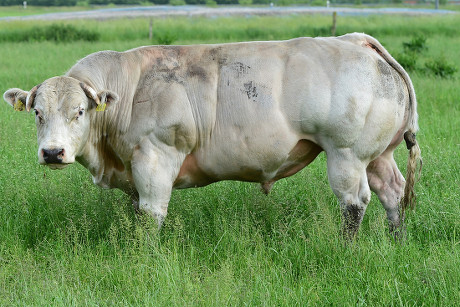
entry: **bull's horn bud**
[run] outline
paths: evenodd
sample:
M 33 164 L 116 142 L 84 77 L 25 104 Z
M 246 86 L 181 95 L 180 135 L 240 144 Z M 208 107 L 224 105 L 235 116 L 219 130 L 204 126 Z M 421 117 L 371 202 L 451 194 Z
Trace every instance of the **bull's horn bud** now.
M 82 82 L 80 82 L 80 85 L 83 90 L 87 96 L 89 98 L 93 99 L 96 103 L 98 105 L 100 104 L 100 100 L 96 92 L 93 88 Z

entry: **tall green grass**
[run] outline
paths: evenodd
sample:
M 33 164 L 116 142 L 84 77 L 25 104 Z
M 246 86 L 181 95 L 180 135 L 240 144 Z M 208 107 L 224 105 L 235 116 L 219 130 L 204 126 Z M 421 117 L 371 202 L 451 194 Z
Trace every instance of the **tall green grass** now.
M 202 42 L 214 43 L 247 40 L 268 40 L 287 39 L 303 36 L 330 36 L 332 17 L 323 15 L 302 15 L 298 16 L 268 16 L 205 18 L 190 18 L 184 17 L 153 19 L 153 41 L 148 41 L 150 19 L 140 18 L 126 20 L 122 19 L 105 22 L 90 20 L 69 21 L 59 24 L 55 22 L 40 22 L 48 28 L 54 27 L 54 31 L 58 33 L 71 27 L 71 33 L 79 32 L 83 34 L 69 38 L 70 41 L 83 40 L 99 40 L 104 42 L 141 40 L 151 44 L 158 44 L 158 38 L 166 33 L 175 38 L 175 43 L 182 44 Z M 336 35 L 340 35 L 351 32 L 364 32 L 377 37 L 394 36 L 403 37 L 422 35 L 428 37 L 436 35 L 455 37 L 460 34 L 458 26 L 458 17 L 454 15 L 437 17 L 429 16 L 419 17 L 409 16 L 398 18 L 380 15 L 353 18 L 338 16 Z M 35 37 L 34 32 L 41 31 L 42 27 L 36 27 L 36 21 L 6 22 L 0 26 L 0 41 L 18 41 L 20 37 Z M 85 39 L 87 34 L 92 39 Z
M 82 305 L 221 306 L 225 305 L 276 306 L 332 305 L 339 306 L 399 306 L 403 305 L 454 306 L 460 301 L 459 190 L 460 117 L 458 75 L 445 79 L 416 71 L 411 74 L 418 98 L 421 130 L 418 137 L 424 160 L 423 175 L 417 185 L 418 203 L 416 211 L 409 214 L 407 221 L 408 239 L 403 243 L 394 243 L 388 234 L 384 210 L 374 195 L 366 213 L 357 241 L 346 246 L 340 237 L 341 215 L 336 199 L 328 185 L 324 153 L 298 175 L 277 182 L 269 196 L 262 195 L 257 184 L 234 182 L 222 182 L 204 188 L 173 191 L 165 226 L 159 233 L 151 219 L 136 216 L 126 195 L 116 190 L 102 190 L 92 184 L 90 173 L 77 163 L 61 171 L 52 171 L 37 164 L 35 126 L 32 114 L 15 112 L 4 102 L 0 106 L 0 306 Z M 97 31 L 101 36 L 100 41 L 67 43 L 41 42 L 2 42 L 0 52 L 0 88 L 2 93 L 9 87 L 30 88 L 49 77 L 62 74 L 80 58 L 92 52 L 105 49 L 124 50 L 148 43 L 148 20 L 137 19 L 100 22 L 71 22 L 74 27 Z M 253 27 L 271 39 L 291 38 L 292 29 L 326 27 L 330 19 L 322 16 L 293 16 L 289 17 L 201 19 L 158 20 L 154 22 L 154 32 L 163 29 L 181 34 L 176 43 L 207 43 L 248 39 L 245 29 Z M 389 17 L 339 18 L 339 27 L 380 31 L 376 36 L 392 52 L 403 52 L 403 45 L 423 29 L 430 29 L 422 61 L 442 57 L 460 68 L 460 37 L 450 34 L 459 17 L 437 18 L 411 17 L 411 27 L 407 27 L 407 18 Z M 408 151 L 402 146 L 395 152 L 398 165 L 404 171 Z M 0 23 L 0 30 L 32 26 L 27 24 Z M 190 30 L 191 37 L 185 36 L 186 24 L 203 30 L 201 35 Z

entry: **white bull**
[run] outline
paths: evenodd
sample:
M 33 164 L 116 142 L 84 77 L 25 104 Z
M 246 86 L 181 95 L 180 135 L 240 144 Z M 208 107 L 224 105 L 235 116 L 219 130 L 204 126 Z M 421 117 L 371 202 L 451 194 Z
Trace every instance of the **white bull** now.
M 28 92 L 18 89 L 5 91 L 4 99 L 17 109 L 35 110 L 38 135 L 38 161 L 53 168 L 61 168 L 77 160 L 90 171 L 96 184 L 108 188 L 119 188 L 130 194 L 140 210 L 154 216 L 160 224 L 166 215 L 172 189 L 203 186 L 221 180 L 238 180 L 260 182 L 266 194 L 277 180 L 294 174 L 310 163 L 322 151 L 326 151 L 329 182 L 343 209 L 346 236 L 353 237 L 358 229 L 373 191 L 377 194 L 385 209 L 392 229 L 401 225 L 405 208 L 414 203 L 414 175 L 416 162 L 420 157 L 420 149 L 415 139 L 417 124 L 416 98 L 410 77 L 375 38 L 362 34 L 350 34 L 335 38 L 301 38 L 285 41 L 186 46 L 154 46 L 138 48 L 124 52 L 104 51 L 92 54 L 79 61 L 66 75 L 48 79 Z M 406 190 L 404 180 L 393 158 L 393 152 L 404 137 L 410 150 Z

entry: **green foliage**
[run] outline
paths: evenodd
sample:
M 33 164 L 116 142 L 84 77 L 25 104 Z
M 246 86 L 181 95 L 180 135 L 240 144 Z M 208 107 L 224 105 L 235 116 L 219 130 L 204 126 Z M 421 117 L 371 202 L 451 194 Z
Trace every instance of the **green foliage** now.
M 445 58 L 445 57 L 442 56 L 438 58 L 429 60 L 425 64 L 425 66 L 428 72 L 432 73 L 437 76 L 443 78 L 451 78 L 458 70 L 456 66 L 448 62 Z
M 155 32 L 156 38 L 156 40 L 159 45 L 170 45 L 174 43 L 177 39 L 177 35 L 168 31 L 164 31 L 166 32 L 156 33 Z
M 83 29 L 79 29 L 73 25 L 57 24 L 52 24 L 47 26 L 23 29 L 5 30 L 0 31 L 0 41 L 20 42 L 23 41 L 45 41 L 64 42 L 85 41 L 89 41 L 93 42 L 98 40 L 101 36 L 96 31 Z
M 184 5 L 187 3 L 183 0 L 169 0 L 169 4 L 173 6 L 179 6 Z
M 89 3 L 93 5 L 133 5 L 138 4 L 142 1 L 140 0 L 89 0 Z
M 426 36 L 419 35 L 414 37 L 408 42 L 403 42 L 404 53 L 396 53 L 395 57 L 400 64 L 408 71 L 419 71 L 423 73 L 434 75 L 441 78 L 451 78 L 458 70 L 456 66 L 448 62 L 444 56 L 434 56 L 430 58 L 425 57 L 425 63 L 423 68 L 417 66 L 417 62 L 421 55 L 422 51 L 427 52 L 428 48 Z
M 426 37 L 422 36 L 423 35 L 413 36 L 409 42 L 402 42 L 404 52 L 400 53 L 395 53 L 394 57 L 406 70 L 410 71 L 414 71 L 418 69 L 417 64 L 418 55 L 423 51 L 427 49 L 426 41 Z
M 417 66 L 417 55 L 413 53 L 396 53 L 394 56 L 398 63 L 403 66 L 404 69 L 408 71 L 412 71 L 416 70 Z
M 296 1 L 294 0 L 277 0 L 276 3 L 279 6 L 287 6 L 291 5 Z
M 78 0 L 27 0 L 27 4 L 30 6 L 74 6 L 76 5 Z M 0 0 L 0 6 L 18 5 L 22 6 L 23 4 L 23 0 Z
M 217 7 L 217 2 L 213 0 L 206 0 L 206 6 L 213 7 Z
M 251 0 L 238 0 L 238 4 L 246 6 L 254 4 L 253 3 L 253 1 Z
M 76 6 L 83 7 L 89 7 L 89 0 L 81 0 L 76 2 Z
M 420 53 L 425 50 L 427 49 L 426 42 L 427 38 L 423 35 L 417 35 L 411 39 L 411 41 L 403 43 L 403 46 L 406 52 L 415 53 Z
M 324 6 L 326 5 L 326 1 L 328 0 L 312 0 L 310 4 L 310 5 L 315 6 Z
M 220 5 L 229 5 L 238 4 L 238 0 L 216 0 L 216 3 Z

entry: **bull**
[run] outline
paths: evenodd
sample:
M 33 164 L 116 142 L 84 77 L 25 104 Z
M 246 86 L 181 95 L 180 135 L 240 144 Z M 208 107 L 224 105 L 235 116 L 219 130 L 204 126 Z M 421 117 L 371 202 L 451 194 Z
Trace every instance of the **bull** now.
M 286 41 L 252 42 L 209 45 L 141 47 L 124 52 L 104 51 L 91 54 L 77 62 L 65 75 L 48 79 L 28 91 L 14 88 L 4 92 L 4 99 L 17 110 L 34 110 L 38 137 L 38 162 L 54 169 L 61 169 L 77 161 L 91 172 L 94 183 L 104 188 L 118 188 L 131 195 L 135 208 L 154 217 L 160 226 L 166 215 L 172 190 L 203 186 L 222 180 L 237 180 L 261 183 L 264 192 L 268 193 L 276 181 L 295 174 L 309 164 L 323 150 L 327 156 L 327 172 L 330 185 L 338 199 L 343 213 L 345 237 L 353 238 L 358 230 L 373 190 L 385 208 L 391 231 L 402 227 L 405 209 L 415 204 L 414 181 L 417 162 L 420 158 L 420 148 L 415 138 L 418 127 L 417 103 L 413 85 L 407 73 L 376 39 L 364 34 L 354 33 L 334 38 L 299 38 Z M 409 151 L 406 181 L 395 163 L 393 152 L 404 138 Z

